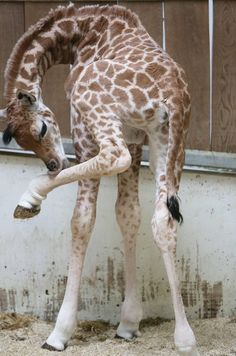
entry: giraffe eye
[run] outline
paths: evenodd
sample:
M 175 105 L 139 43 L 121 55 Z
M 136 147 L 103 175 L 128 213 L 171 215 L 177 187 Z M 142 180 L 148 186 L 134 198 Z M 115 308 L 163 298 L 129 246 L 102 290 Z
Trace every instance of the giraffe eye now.
M 40 138 L 43 138 L 45 135 L 47 131 L 47 126 L 45 122 L 43 120 L 42 122 L 42 128 L 40 134 Z

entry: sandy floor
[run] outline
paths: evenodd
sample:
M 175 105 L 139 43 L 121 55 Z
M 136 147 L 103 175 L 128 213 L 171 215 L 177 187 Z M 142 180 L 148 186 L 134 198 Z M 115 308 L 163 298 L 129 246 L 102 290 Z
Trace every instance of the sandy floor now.
M 101 322 L 89 322 L 81 323 L 67 348 L 63 353 L 47 351 L 40 348 L 41 345 L 45 340 L 52 329 L 54 325 L 45 322 L 34 320 L 27 320 L 24 316 L 17 325 L 16 316 L 9 316 L 7 320 L 2 318 L 0 313 L 0 355 L 9 356 L 15 355 L 20 356 L 58 355 L 103 356 L 113 355 L 122 356 L 144 355 L 147 356 L 155 355 L 162 356 L 175 355 L 173 340 L 174 322 L 170 321 L 165 322 L 157 320 L 154 322 L 146 322 L 142 329 L 142 337 L 129 342 L 118 339 L 114 339 L 115 329 Z M 219 355 L 221 356 L 236 355 L 236 320 L 223 318 L 222 319 L 200 320 L 192 321 L 191 324 L 195 332 L 198 342 L 200 355 Z

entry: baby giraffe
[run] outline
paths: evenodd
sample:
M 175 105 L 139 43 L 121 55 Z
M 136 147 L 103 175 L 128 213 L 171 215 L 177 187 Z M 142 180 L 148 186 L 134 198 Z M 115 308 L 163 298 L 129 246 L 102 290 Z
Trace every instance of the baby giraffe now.
M 153 237 L 162 254 L 170 285 L 176 323 L 174 338 L 178 355 L 198 355 L 195 338 L 186 318 L 176 271 L 176 237 L 177 225 L 182 222 L 177 195 L 184 161 L 184 149 L 190 114 L 190 99 L 183 69 L 151 38 L 136 15 L 126 8 L 118 6 L 90 6 L 78 8 L 71 4 L 67 7 L 57 7 L 28 30 L 17 42 L 8 61 L 5 72 L 5 98 L 8 106 L 0 112 L 8 124 L 2 138 L 7 145 L 13 136 L 21 147 L 34 151 L 45 163 L 50 172 L 32 180 L 27 190 L 21 198 L 14 214 L 16 218 L 29 218 L 39 213 L 42 202 L 53 189 L 62 185 L 78 181 L 78 193 L 71 224 L 72 242 L 68 280 L 64 298 L 54 329 L 42 347 L 51 350 L 64 350 L 76 326 L 79 288 L 86 249 L 95 222 L 96 204 L 100 178 L 107 175 L 118 174 L 118 196 L 116 204 L 116 215 L 124 240 L 125 272 L 125 297 L 121 311 L 121 319 L 116 335 L 127 340 L 139 335 L 139 324 L 142 317 L 142 308 L 137 296 L 135 252 L 137 231 L 140 223 L 140 211 L 138 195 L 138 176 L 142 147 L 146 135 L 149 141 L 150 168 L 155 177 L 156 187 L 154 214 L 152 220 Z M 72 66 L 64 88 L 71 105 L 72 135 L 78 164 L 70 168 L 65 156 L 57 123 L 53 114 L 43 103 L 41 95 L 41 84 L 46 71 L 55 64 L 68 64 Z

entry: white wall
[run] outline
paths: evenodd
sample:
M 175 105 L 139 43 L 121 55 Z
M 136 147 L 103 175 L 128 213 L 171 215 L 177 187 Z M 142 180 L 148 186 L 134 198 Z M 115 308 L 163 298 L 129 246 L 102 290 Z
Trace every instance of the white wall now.
M 54 319 L 62 301 L 66 280 L 70 239 L 70 220 L 76 196 L 76 184 L 62 187 L 51 193 L 43 204 L 40 215 L 31 220 L 25 221 L 14 220 L 12 214 L 20 196 L 26 188 L 30 180 L 36 175 L 46 171 L 44 167 L 37 159 L 0 155 L 0 310 L 34 314 L 47 319 Z M 182 210 L 185 220 L 178 233 L 178 270 L 188 315 L 192 317 L 205 317 L 236 314 L 236 222 L 235 215 L 236 177 L 229 176 L 189 173 L 184 172 L 180 194 Z M 119 318 L 120 306 L 123 294 L 123 259 L 122 244 L 114 213 L 114 205 L 116 197 L 116 177 L 102 179 L 98 205 L 96 226 L 88 248 L 80 295 L 80 318 L 104 319 L 116 322 Z M 138 238 L 138 249 L 137 264 L 139 279 L 139 290 L 144 309 L 144 316 L 173 318 L 173 311 L 171 305 L 170 293 L 160 253 L 152 240 L 150 222 L 153 210 L 154 185 L 152 176 L 147 168 L 141 168 L 140 197 L 142 209 L 142 224 Z

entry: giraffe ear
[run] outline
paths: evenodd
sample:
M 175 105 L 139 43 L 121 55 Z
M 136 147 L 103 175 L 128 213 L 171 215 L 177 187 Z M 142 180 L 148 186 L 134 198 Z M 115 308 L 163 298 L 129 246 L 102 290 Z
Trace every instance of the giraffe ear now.
M 17 94 L 17 98 L 23 106 L 28 107 L 29 107 L 33 106 L 36 102 L 36 97 L 32 94 L 23 90 L 18 90 L 16 96 Z
M 4 130 L 2 139 L 3 139 L 4 144 L 6 145 L 10 143 L 13 137 L 13 131 L 11 126 L 9 124 L 5 130 Z
M 0 120 L 6 120 L 7 118 L 7 109 L 6 108 L 4 109 L 0 109 Z

